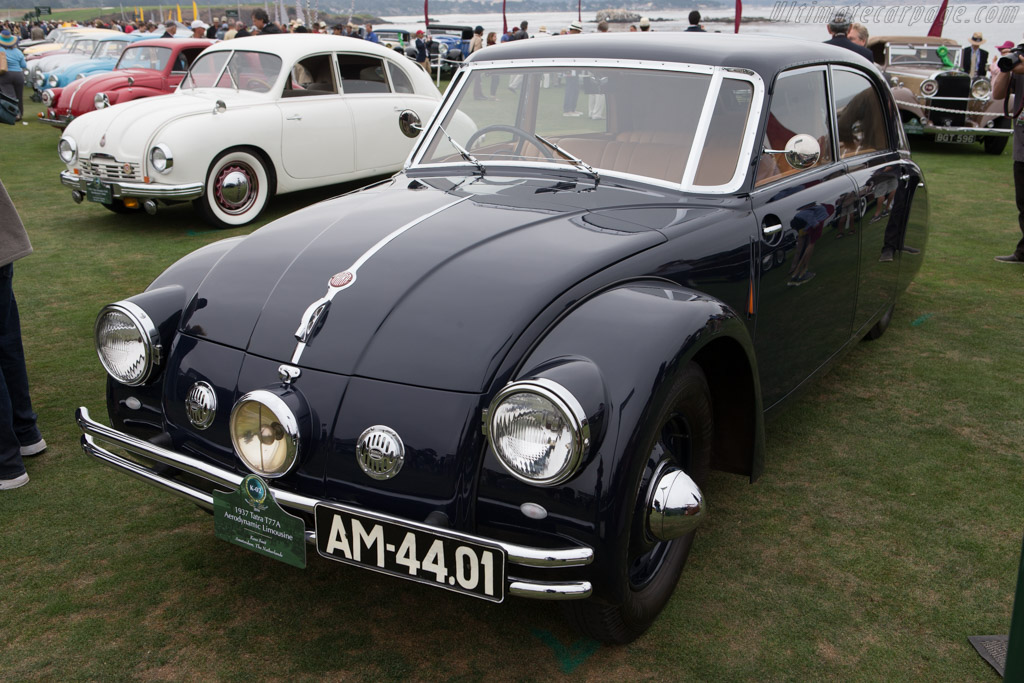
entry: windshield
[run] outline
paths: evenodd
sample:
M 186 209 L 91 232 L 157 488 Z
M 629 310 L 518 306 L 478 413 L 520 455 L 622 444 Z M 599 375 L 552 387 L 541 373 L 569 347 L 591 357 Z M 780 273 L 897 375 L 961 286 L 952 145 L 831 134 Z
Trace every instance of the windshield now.
M 142 68 L 163 71 L 172 53 L 171 48 L 163 47 L 130 47 L 125 49 L 117 65 L 118 69 Z
M 180 89 L 185 90 L 195 88 L 221 88 L 259 92 L 269 92 L 281 70 L 282 60 L 275 55 L 260 52 L 240 51 L 231 52 L 217 51 L 201 55 L 193 64 L 189 75 L 181 82 Z
M 80 39 L 74 43 L 70 51 L 71 54 L 81 54 L 90 55 L 94 49 L 97 41 L 93 39 Z
M 528 163 L 545 162 L 646 177 L 677 184 L 683 181 L 691 161 L 696 165 L 692 180 L 693 185 L 714 186 L 729 184 L 742 171 L 737 167 L 747 130 L 754 96 L 753 81 L 729 77 L 722 80 L 706 130 L 699 125 L 711 88 L 712 74 L 632 68 L 608 67 L 579 69 L 555 68 L 509 68 L 472 70 L 441 124 L 448 136 L 435 126 L 418 163 L 466 163 L 465 150 L 484 170 L 509 162 Z M 695 141 L 703 147 L 692 154 Z
M 938 52 L 941 47 L 947 51 L 946 58 L 949 67 L 959 63 L 960 47 L 954 47 L 918 45 L 898 45 L 890 44 L 888 48 L 889 52 L 889 61 L 890 65 L 903 64 L 929 64 L 940 68 L 946 65 Z
M 100 42 L 96 47 L 93 53 L 93 59 L 99 59 L 116 58 L 123 52 L 128 43 L 125 41 L 111 41 Z

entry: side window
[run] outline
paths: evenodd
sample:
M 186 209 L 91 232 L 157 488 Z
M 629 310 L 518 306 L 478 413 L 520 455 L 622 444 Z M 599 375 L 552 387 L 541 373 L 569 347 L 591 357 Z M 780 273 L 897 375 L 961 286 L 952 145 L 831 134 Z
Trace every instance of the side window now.
M 834 99 L 838 125 L 837 134 L 839 141 L 840 155 L 843 159 L 888 149 L 888 138 L 882 104 L 876 91 L 868 78 L 858 73 L 837 69 L 833 71 Z
M 388 68 L 395 92 L 401 93 L 414 94 L 414 89 L 411 80 L 407 74 L 398 65 L 388 62 Z
M 337 58 L 342 84 L 342 91 L 347 94 L 356 93 L 386 93 L 390 92 L 384 65 L 381 59 L 364 55 L 344 54 L 339 54 Z
M 315 96 L 337 94 L 337 89 L 335 85 L 331 59 L 331 55 L 315 55 L 306 58 L 296 63 L 291 70 L 290 77 L 286 82 L 283 97 Z
M 809 134 L 819 142 L 821 153 L 815 168 L 830 164 L 833 160 L 827 97 L 826 74 L 823 68 L 781 75 L 776 83 L 765 132 L 761 145 L 762 149 L 757 169 L 756 186 L 806 170 L 792 167 L 781 153 L 770 154 L 762 150 L 783 150 L 789 139 L 798 134 Z

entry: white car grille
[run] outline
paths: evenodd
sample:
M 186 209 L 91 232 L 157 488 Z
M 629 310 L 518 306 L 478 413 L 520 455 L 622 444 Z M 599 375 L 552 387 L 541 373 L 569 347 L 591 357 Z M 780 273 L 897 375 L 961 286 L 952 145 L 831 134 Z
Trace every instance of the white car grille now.
M 140 180 L 138 163 L 120 162 L 108 155 L 101 155 L 97 154 L 88 159 L 81 162 L 83 175 L 93 176 L 109 180 L 135 181 Z

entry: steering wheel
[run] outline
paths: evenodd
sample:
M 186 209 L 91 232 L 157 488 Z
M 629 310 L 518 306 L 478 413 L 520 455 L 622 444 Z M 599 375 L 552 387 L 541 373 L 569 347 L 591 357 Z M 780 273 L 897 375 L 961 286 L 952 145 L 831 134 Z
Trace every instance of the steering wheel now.
M 270 83 L 261 78 L 253 77 L 249 77 L 245 82 L 245 90 L 252 90 L 258 92 L 268 92 L 271 87 Z
M 499 124 L 493 124 L 480 129 L 473 133 L 466 142 L 466 149 L 471 151 L 475 142 L 477 141 L 489 132 L 494 131 L 508 132 L 537 148 L 543 156 L 550 160 L 554 159 L 552 152 L 547 146 L 537 140 L 536 136 L 523 129 L 513 125 Z

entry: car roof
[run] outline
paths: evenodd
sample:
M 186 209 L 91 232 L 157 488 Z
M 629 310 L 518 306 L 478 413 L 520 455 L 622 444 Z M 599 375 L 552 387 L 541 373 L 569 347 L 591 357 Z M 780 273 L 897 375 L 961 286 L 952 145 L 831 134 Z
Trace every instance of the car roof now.
M 214 44 L 216 41 L 209 39 L 200 39 L 190 38 L 186 39 L 170 38 L 145 38 L 132 45 L 132 47 L 162 47 L 186 49 L 196 47 L 204 48 Z
M 624 33 L 611 34 L 584 34 L 554 37 L 545 39 L 513 41 L 489 47 L 471 55 L 470 62 L 541 59 L 619 59 L 686 64 L 694 64 L 751 69 L 768 80 L 781 70 L 798 65 L 829 62 L 863 67 L 870 63 L 852 50 L 822 43 L 791 38 L 764 36 L 686 32 Z
M 361 52 L 374 54 L 388 58 L 395 58 L 396 53 L 390 49 L 372 42 L 354 39 L 350 37 L 324 34 L 302 33 L 304 34 L 277 34 L 248 37 L 219 42 L 208 48 L 207 52 L 216 51 L 249 50 L 272 53 L 279 56 L 286 62 L 308 54 L 323 51 Z

